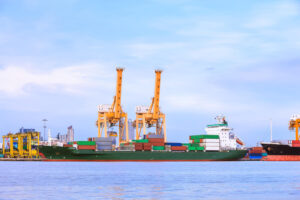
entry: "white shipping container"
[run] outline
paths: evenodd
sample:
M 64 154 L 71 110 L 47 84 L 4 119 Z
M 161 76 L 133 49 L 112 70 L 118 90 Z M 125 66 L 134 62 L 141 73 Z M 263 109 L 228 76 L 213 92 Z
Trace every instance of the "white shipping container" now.
M 78 147 L 78 145 L 77 144 L 73 144 L 73 147 L 77 149 Z
M 220 148 L 218 147 L 205 147 L 205 150 L 208 151 L 220 151 Z
M 221 145 L 218 143 L 205 143 L 204 146 L 207 147 L 218 147 Z
M 221 141 L 218 139 L 204 139 L 203 142 L 208 143 L 218 143 Z

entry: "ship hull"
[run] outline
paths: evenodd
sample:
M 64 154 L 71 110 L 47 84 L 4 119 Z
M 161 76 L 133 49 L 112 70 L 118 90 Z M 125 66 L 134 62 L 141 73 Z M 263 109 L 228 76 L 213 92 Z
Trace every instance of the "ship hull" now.
M 262 144 L 263 148 L 265 149 L 268 155 L 269 156 L 264 157 L 263 160 L 268 161 L 300 161 L 300 147 L 292 147 L 288 145 L 281 144 L 263 143 Z
M 233 161 L 238 160 L 242 158 L 246 155 L 247 151 L 245 150 L 239 150 L 223 152 L 176 152 L 154 151 L 102 151 L 80 150 L 75 150 L 71 148 L 61 147 L 56 147 L 40 146 L 40 150 L 41 154 L 45 158 L 45 161 L 83 161 L 106 162 L 122 161 L 133 162 L 145 162 L 149 161 L 153 162 L 172 161 Z

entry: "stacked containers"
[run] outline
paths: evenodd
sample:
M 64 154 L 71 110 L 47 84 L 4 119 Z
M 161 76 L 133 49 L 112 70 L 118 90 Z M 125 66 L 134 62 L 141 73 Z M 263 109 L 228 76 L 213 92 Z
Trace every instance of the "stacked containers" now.
M 262 159 L 263 156 L 267 156 L 267 154 L 265 150 L 264 151 L 263 147 L 253 147 L 248 151 L 249 159 L 252 159 L 257 160 Z
M 152 150 L 157 151 L 165 150 L 165 146 L 163 145 L 165 145 L 164 140 L 164 138 L 150 138 L 148 139 L 150 144 L 151 144 L 152 148 Z
M 135 147 L 132 142 L 128 142 L 126 143 L 121 143 L 119 149 L 119 150 L 124 151 L 134 151 L 134 147 Z
M 188 149 L 193 151 L 194 150 L 201 151 L 205 150 L 206 151 L 220 151 L 220 144 L 219 135 L 193 135 L 189 137 L 192 142 L 188 148 Z
M 187 150 L 187 146 L 185 146 L 181 143 L 177 143 L 171 142 L 173 143 L 167 142 L 169 143 L 164 143 L 169 146 L 170 146 L 170 150 L 173 151 L 186 151 Z
M 98 151 L 112 151 L 113 149 L 113 145 L 115 142 L 115 138 L 113 137 L 96 137 L 98 138 L 94 138 L 95 143 L 96 141 L 96 146 Z
M 77 146 L 77 149 L 80 150 L 95 150 L 96 148 L 96 143 L 92 141 L 78 141 L 76 142 Z
M 164 138 L 158 137 L 149 137 L 148 139 L 132 140 L 132 142 L 134 142 L 136 152 L 137 151 L 143 151 L 159 150 L 163 150 L 165 149 L 164 144 Z

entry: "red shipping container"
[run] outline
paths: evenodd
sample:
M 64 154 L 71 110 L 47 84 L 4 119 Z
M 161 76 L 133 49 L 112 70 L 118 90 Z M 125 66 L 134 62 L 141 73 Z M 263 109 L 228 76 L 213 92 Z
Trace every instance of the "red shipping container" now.
M 154 146 L 164 146 L 164 143 L 151 143 L 153 147 Z
M 148 139 L 149 143 L 164 143 L 164 139 L 162 138 L 150 138 Z
M 299 144 L 295 143 L 297 144 L 292 144 L 292 147 L 300 147 L 300 144 Z
M 73 144 L 77 144 L 77 141 L 74 141 Z
M 171 146 L 171 150 L 174 151 L 186 151 L 187 147 L 188 146 Z
M 203 143 L 204 141 L 204 139 L 200 139 L 200 143 Z
M 293 139 L 292 144 L 300 144 L 300 140 L 294 140 Z
M 96 148 L 96 146 L 88 145 L 78 145 L 77 149 L 78 147 L 78 150 L 95 150 Z
M 92 138 L 88 138 L 88 141 L 92 141 Z
M 264 149 L 261 147 L 252 147 L 252 150 L 256 150 L 254 151 L 258 150 L 262 151 Z
M 143 149 L 143 144 L 141 143 L 136 143 L 135 146 L 135 150 L 138 151 L 142 151 Z

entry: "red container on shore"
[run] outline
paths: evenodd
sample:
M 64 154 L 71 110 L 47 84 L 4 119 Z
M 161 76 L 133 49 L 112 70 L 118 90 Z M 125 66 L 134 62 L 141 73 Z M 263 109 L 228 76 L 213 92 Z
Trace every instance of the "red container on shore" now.
M 90 145 L 78 145 L 77 149 L 80 150 L 95 150 L 96 148 L 96 146 Z
M 171 146 L 171 150 L 174 151 L 186 151 L 187 150 L 187 146 Z
M 164 139 L 162 138 L 150 138 L 148 139 L 149 143 L 164 143 Z

